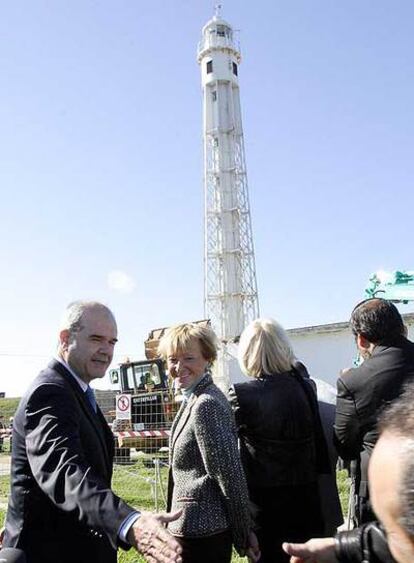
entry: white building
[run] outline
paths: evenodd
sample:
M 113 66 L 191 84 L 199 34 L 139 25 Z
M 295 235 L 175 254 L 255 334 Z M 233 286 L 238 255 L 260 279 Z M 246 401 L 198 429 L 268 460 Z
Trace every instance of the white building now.
M 287 331 L 297 358 L 305 364 L 311 376 L 335 386 L 337 378 L 341 369 L 353 366 L 353 362 L 357 355 L 355 340 L 347 322 L 336 323 L 290 329 Z M 414 342 L 414 313 L 401 315 L 408 330 L 408 338 Z M 233 383 L 243 381 L 247 379 L 233 363 L 232 378 Z M 234 356 L 238 352 L 234 348 Z

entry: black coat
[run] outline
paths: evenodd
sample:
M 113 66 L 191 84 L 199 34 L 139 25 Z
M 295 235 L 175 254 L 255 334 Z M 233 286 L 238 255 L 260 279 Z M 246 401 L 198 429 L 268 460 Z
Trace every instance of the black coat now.
M 390 345 L 378 345 L 374 349 L 371 357 L 364 361 L 360 367 L 351 369 L 340 377 L 337 382 L 337 400 L 334 433 L 335 433 L 335 445 L 340 456 L 346 460 L 358 459 L 362 454 L 362 481 L 366 480 L 367 459 L 378 439 L 377 419 L 382 409 L 401 394 L 405 383 L 413 379 L 414 373 L 414 344 L 402 336 Z
M 309 380 L 302 377 L 293 369 L 291 372 L 266 376 L 243 383 L 236 384 L 230 394 L 230 399 L 235 415 L 241 443 L 241 454 L 249 487 L 265 487 L 302 484 L 316 482 L 318 473 L 331 472 L 326 444 L 320 420 L 316 395 Z
M 134 510 L 110 491 L 113 453 L 113 437 L 100 410 L 94 413 L 79 385 L 63 365 L 53 360 L 47 368 L 38 376 L 22 399 L 14 418 L 12 442 L 11 494 L 6 517 L 4 546 L 20 548 L 26 553 L 28 563 L 91 563 L 115 563 L 119 528 L 123 520 Z
M 244 383 L 236 384 L 230 398 L 234 410 L 239 433 L 241 457 L 246 474 L 250 496 L 253 506 L 258 538 L 262 554 L 260 563 L 280 563 L 290 560 L 281 547 L 282 541 L 302 542 L 314 537 L 320 537 L 325 530 L 319 495 L 318 474 L 325 471 L 330 472 L 328 453 L 319 415 L 316 396 L 308 378 L 304 379 L 294 369 L 291 372 L 266 376 Z

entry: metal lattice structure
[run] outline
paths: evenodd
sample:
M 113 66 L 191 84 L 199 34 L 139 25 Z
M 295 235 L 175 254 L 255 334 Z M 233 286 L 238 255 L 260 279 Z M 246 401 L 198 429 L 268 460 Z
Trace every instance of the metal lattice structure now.
M 227 344 L 235 341 L 248 323 L 259 315 L 258 297 L 244 146 L 238 79 L 238 69 L 241 59 L 240 50 L 234 41 L 232 27 L 220 17 L 217 8 L 215 16 L 203 27 L 201 41 L 198 48 L 198 61 L 201 67 L 203 98 L 204 180 L 205 196 L 205 254 L 204 258 L 205 278 L 205 316 L 211 319 L 212 325 L 225 347 L 219 359 L 218 378 L 225 384 L 229 381 L 228 355 Z

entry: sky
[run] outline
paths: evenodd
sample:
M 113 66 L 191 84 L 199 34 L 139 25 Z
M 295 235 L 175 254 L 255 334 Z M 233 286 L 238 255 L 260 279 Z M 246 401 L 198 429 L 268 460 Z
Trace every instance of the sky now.
M 0 2 L 0 267 L 0 391 L 19 396 L 55 350 L 58 323 L 65 306 L 74 299 L 97 299 L 109 304 L 118 319 L 119 335 L 115 363 L 126 357 L 143 359 L 145 338 L 151 329 L 203 318 L 203 176 L 201 83 L 196 51 L 203 25 L 214 15 L 214 1 L 200 0 L 33 0 Z M 345 321 L 362 294 L 371 273 L 378 270 L 413 270 L 414 84 L 414 3 L 410 0 L 350 0 L 346 2 L 297 0 L 223 0 L 221 16 L 237 30 L 242 52 L 239 79 L 261 316 L 276 318 L 287 328 Z M 107 379 L 97 386 L 109 387 Z

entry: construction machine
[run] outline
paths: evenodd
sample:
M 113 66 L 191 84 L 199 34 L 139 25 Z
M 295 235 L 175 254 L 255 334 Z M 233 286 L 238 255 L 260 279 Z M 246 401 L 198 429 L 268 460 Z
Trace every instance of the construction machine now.
M 369 285 L 366 287 L 365 292 L 367 298 L 380 297 L 396 303 L 402 303 L 406 304 L 410 301 L 414 301 L 414 271 L 396 271 L 390 272 L 380 271 L 371 275 L 369 279 Z

